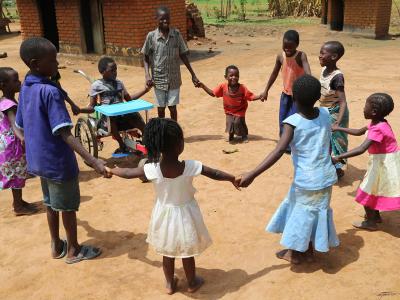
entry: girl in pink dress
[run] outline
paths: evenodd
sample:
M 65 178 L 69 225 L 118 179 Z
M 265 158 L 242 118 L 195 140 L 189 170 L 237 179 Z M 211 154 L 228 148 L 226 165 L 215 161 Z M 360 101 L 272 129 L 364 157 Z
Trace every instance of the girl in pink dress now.
M 395 136 L 388 122 L 384 118 L 392 112 L 394 108 L 394 103 L 392 98 L 388 94 L 382 93 L 376 93 L 367 98 L 364 110 L 364 118 L 371 119 L 371 123 L 366 127 L 359 129 L 353 129 L 333 127 L 333 130 L 345 132 L 351 135 L 362 135 L 368 131 L 366 140 L 358 147 L 350 151 L 332 158 L 335 163 L 343 159 L 363 154 L 367 149 L 370 155 L 367 172 L 356 194 L 356 201 L 363 205 L 366 213 L 364 221 L 352 223 L 354 227 L 373 231 L 378 229 L 377 224 L 383 222 L 378 211 L 391 211 L 400 209 L 400 153 Z
M 0 67 L 0 86 L 3 96 L 0 100 L 0 190 L 7 189 L 12 189 L 14 213 L 18 216 L 31 214 L 37 212 L 36 207 L 32 204 L 25 202 L 22 198 L 22 189 L 25 185 L 25 181 L 27 176 L 25 155 L 23 147 L 23 134 L 15 125 L 15 119 L 17 107 L 17 103 L 15 99 L 15 93 L 19 92 L 21 84 L 18 77 L 18 73 L 11 68 L 5 67 Z

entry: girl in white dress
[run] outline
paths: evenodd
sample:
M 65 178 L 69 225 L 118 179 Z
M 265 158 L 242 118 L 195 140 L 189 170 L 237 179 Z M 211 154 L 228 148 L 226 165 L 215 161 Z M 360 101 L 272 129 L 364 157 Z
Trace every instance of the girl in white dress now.
M 167 294 L 172 294 L 176 291 L 178 279 L 174 275 L 174 268 L 175 258 L 181 258 L 188 283 L 188 292 L 194 293 L 205 281 L 195 273 L 195 263 L 194 256 L 198 255 L 204 251 L 212 242 L 207 229 L 204 223 L 200 209 L 194 197 L 196 191 L 192 184 L 193 177 L 201 174 L 215 180 L 235 182 L 235 176 L 224 172 L 204 166 L 201 162 L 192 160 L 179 161 L 179 155 L 184 151 L 184 143 L 183 132 L 178 123 L 170 119 L 155 118 L 150 120 L 145 129 L 143 140 L 148 152 L 149 163 L 143 167 L 133 168 L 118 168 L 108 169 L 109 176 L 115 175 L 125 178 L 135 178 L 144 177 L 153 182 L 156 192 L 156 199 L 152 214 L 148 232 L 147 242 L 153 246 L 157 252 L 163 256 L 163 268 L 166 281 Z

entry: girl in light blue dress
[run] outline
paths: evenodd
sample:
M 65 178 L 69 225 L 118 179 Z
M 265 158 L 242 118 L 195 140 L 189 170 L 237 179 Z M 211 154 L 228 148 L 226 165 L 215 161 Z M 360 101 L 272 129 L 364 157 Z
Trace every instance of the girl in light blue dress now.
M 288 194 L 275 213 L 266 228 L 268 232 L 282 233 L 281 243 L 286 249 L 277 252 L 277 257 L 288 261 L 294 264 L 299 264 L 304 258 L 308 261 L 313 261 L 313 251 L 326 252 L 332 247 L 338 246 L 339 242 L 334 226 L 332 212 L 330 205 L 332 187 L 337 181 L 336 171 L 331 159 L 330 150 L 331 126 L 328 109 L 313 107 L 320 96 L 321 85 L 318 80 L 309 75 L 304 75 L 295 81 L 293 88 L 294 99 L 298 108 L 298 112 L 284 120 L 284 131 L 275 149 L 266 157 L 262 163 L 253 170 L 242 176 L 240 180 L 240 186 L 245 187 L 249 186 L 255 178 L 275 164 L 282 156 L 290 144 L 294 169 L 294 178 Z

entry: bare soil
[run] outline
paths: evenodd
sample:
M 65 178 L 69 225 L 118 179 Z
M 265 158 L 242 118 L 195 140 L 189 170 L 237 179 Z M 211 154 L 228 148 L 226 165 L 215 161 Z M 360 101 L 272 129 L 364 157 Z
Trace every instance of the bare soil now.
M 355 191 L 366 170 L 367 154 L 350 159 L 345 177 L 334 187 L 332 202 L 335 222 L 341 245 L 326 254 L 317 254 L 317 262 L 307 265 L 293 266 L 275 257 L 275 252 L 280 249 L 280 236 L 266 233 L 263 228 L 287 193 L 292 180 L 293 169 L 290 157 L 286 155 L 270 170 L 258 178 L 249 189 L 238 192 L 230 184 L 214 182 L 204 177 L 196 178 L 197 198 L 214 243 L 208 250 L 197 259 L 198 272 L 206 281 L 205 285 L 193 295 L 185 293 L 186 287 L 181 262 L 176 262 L 177 274 L 180 279 L 177 295 L 165 296 L 161 259 L 145 241 L 154 196 L 153 187 L 138 180 L 106 179 L 99 177 L 79 159 L 82 202 L 78 217 L 79 238 L 82 243 L 93 244 L 103 249 L 103 254 L 97 259 L 72 265 L 50 258 L 49 234 L 44 209 L 37 215 L 26 217 L 14 217 L 11 208 L 11 191 L 1 192 L 0 214 L 0 299 L 172 299 L 351 299 L 400 299 L 399 255 L 400 237 L 400 212 L 382 213 L 383 221 L 378 232 L 366 232 L 352 228 L 351 223 L 363 215 L 363 208 L 354 201 Z M 178 117 L 185 131 L 186 143 L 182 159 L 197 159 L 207 165 L 239 174 L 257 165 L 276 145 L 278 133 L 278 108 L 282 81 L 277 80 L 266 103 L 256 102 L 250 103 L 247 118 L 251 141 L 247 144 L 228 145 L 224 140 L 225 120 L 221 100 L 211 98 L 192 85 L 189 74 L 182 66 L 183 82 Z M 318 54 L 323 41 L 340 40 L 345 46 L 346 52 L 339 64 L 345 75 L 347 97 L 351 114 L 350 127 L 359 127 L 367 124 L 362 112 L 366 97 L 374 92 L 382 91 L 391 94 L 397 106 L 388 119 L 396 133 L 400 132 L 400 111 L 398 105 L 400 72 L 399 39 L 380 41 L 329 31 L 322 25 L 297 25 L 301 38 L 300 49 L 306 52 L 314 75 L 318 77 L 320 70 Z M 235 64 L 240 68 L 241 82 L 257 93 L 261 92 L 274 65 L 276 54 L 280 52 L 282 33 L 289 28 L 284 26 L 252 25 L 248 26 L 207 27 L 207 35 L 210 39 L 190 41 L 193 54 L 193 67 L 200 79 L 212 87 L 223 81 L 224 70 L 227 65 Z M 82 106 L 87 104 L 88 82 L 71 71 L 77 67 L 94 77 L 99 77 L 96 62 L 68 56 L 60 56 L 62 86 Z M 0 51 L 8 51 L 8 58 L 0 60 L 0 66 L 10 66 L 18 70 L 22 79 L 27 70 L 17 55 L 22 38 L 18 35 L 0 36 Z M 144 86 L 143 68 L 119 65 L 119 77 L 131 92 Z M 39 180 L 35 178 L 27 181 L 23 197 L 29 201 L 40 203 L 42 195 Z M 117 143 L 108 137 L 100 156 L 108 160 Z M 351 148 L 361 143 L 363 137 L 351 137 L 350 143 Z M 236 149 L 240 152 L 224 154 L 222 149 Z M 144 99 L 155 102 L 151 91 Z M 135 160 L 121 162 L 126 165 L 134 165 Z

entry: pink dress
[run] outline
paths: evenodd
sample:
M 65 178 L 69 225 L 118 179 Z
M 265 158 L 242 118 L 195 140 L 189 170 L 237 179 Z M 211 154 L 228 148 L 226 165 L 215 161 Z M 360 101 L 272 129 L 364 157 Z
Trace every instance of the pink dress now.
M 368 165 L 367 172 L 357 192 L 356 201 L 363 205 L 372 209 L 385 211 L 400 210 L 400 153 L 395 136 L 387 120 L 374 125 L 371 123 L 368 128 L 367 138 L 373 142 L 368 149 L 370 155 Z
M 17 104 L 12 100 L 4 98 L 0 98 L 0 190 L 12 188 L 15 189 L 20 189 L 24 187 L 27 176 L 25 154 L 21 141 L 15 136 L 8 118 L 6 112 L 9 108 L 16 108 Z

